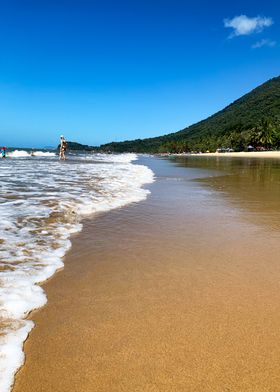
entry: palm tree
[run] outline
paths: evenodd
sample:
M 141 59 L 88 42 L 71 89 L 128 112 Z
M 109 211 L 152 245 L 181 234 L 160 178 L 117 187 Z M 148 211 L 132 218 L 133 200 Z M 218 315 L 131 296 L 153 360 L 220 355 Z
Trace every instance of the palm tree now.
M 271 120 L 266 118 L 264 118 L 260 120 L 260 121 L 251 131 L 251 141 L 254 146 L 256 146 L 260 145 L 266 148 L 271 148 L 273 145 L 275 137 L 276 132 L 275 126 Z

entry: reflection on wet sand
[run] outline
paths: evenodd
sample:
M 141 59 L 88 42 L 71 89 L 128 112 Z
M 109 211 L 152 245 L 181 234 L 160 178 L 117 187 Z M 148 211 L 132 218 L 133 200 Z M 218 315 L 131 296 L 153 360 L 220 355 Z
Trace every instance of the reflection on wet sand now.
M 196 167 L 209 170 L 218 170 L 220 175 L 210 176 L 198 180 L 203 184 L 222 194 L 224 198 L 231 203 L 231 205 L 243 211 L 243 217 L 256 223 L 268 225 L 275 230 L 280 230 L 280 163 L 279 159 L 269 159 L 245 158 L 241 159 L 233 158 L 181 158 L 177 160 L 179 164 L 189 168 Z

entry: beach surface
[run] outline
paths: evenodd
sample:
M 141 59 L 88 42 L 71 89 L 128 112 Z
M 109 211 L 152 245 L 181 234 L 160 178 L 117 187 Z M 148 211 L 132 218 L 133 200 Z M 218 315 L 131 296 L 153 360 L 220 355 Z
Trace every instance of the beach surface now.
M 231 157 L 246 158 L 244 157 L 251 158 L 280 158 L 280 151 L 253 151 L 251 152 L 233 152 L 219 153 L 217 152 L 213 153 L 193 154 L 192 155 L 192 156 L 217 157 Z
M 238 200 L 238 183 L 236 179 L 236 194 L 230 195 L 230 186 L 221 189 L 219 167 L 186 167 L 181 162 L 175 163 L 164 159 L 141 158 L 140 162 L 146 164 L 155 172 L 156 182 L 147 186 L 151 193 L 147 200 L 85 220 L 83 231 L 72 238 L 72 247 L 65 258 L 65 268 L 43 285 L 48 297 L 48 305 L 29 316 L 36 324 L 25 344 L 26 362 L 17 375 L 13 392 L 113 392 L 196 391 L 202 392 L 239 391 L 278 391 L 280 383 L 280 298 L 279 227 L 269 224 L 270 220 L 258 220 L 259 209 L 250 210 Z M 266 205 L 265 214 L 275 214 L 276 208 L 268 191 L 266 200 L 253 200 L 254 207 Z

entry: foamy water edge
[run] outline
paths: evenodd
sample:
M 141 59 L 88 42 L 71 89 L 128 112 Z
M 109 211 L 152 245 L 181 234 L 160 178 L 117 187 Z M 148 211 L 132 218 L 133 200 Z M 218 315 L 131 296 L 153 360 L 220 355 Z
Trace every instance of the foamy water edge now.
M 17 286 L 16 288 L 12 285 L 15 278 L 15 271 L 5 271 L 0 273 L 1 280 L 4 284 L 0 290 L 1 303 L 0 304 L 1 315 L 4 315 L 8 321 L 12 321 L 11 326 L 7 322 L 7 326 L 4 330 L 4 336 L 0 336 L 0 388 L 1 392 L 9 392 L 12 388 L 14 381 L 15 374 L 23 364 L 25 358 L 23 350 L 23 344 L 35 324 L 31 321 L 25 319 L 31 311 L 39 308 L 46 304 L 47 298 L 42 287 L 38 285 L 48 279 L 59 269 L 64 265 L 62 259 L 71 246 L 70 237 L 72 233 L 80 231 L 83 225 L 79 222 L 67 227 L 61 227 L 60 237 L 61 241 L 60 246 L 55 253 L 43 255 L 44 263 L 31 277 L 26 275 L 23 270 L 19 269 L 16 278 Z M 96 212 L 108 211 L 112 209 L 121 207 L 134 202 L 138 202 L 145 199 L 149 193 L 148 189 L 143 189 L 143 185 L 154 182 L 154 177 L 153 173 L 147 166 L 131 164 L 138 158 L 135 154 L 109 155 L 96 154 L 95 158 L 101 163 L 101 169 L 103 162 L 107 163 L 118 164 L 121 170 L 116 171 L 114 179 L 117 185 L 115 186 L 109 182 L 105 186 L 112 187 L 112 191 L 118 196 L 111 200 L 102 199 L 100 203 L 88 205 L 86 200 L 84 204 L 77 207 L 77 210 L 80 217 L 87 216 Z M 28 157 L 24 152 L 20 151 L 12 155 L 11 158 Z M 39 152 L 38 156 L 53 156 Z M 123 193 L 124 185 L 127 185 L 128 192 Z M 118 182 L 121 184 L 118 189 Z M 86 159 L 92 159 L 90 156 Z M 121 178 L 122 174 L 125 178 Z M 106 184 L 105 176 L 104 180 Z

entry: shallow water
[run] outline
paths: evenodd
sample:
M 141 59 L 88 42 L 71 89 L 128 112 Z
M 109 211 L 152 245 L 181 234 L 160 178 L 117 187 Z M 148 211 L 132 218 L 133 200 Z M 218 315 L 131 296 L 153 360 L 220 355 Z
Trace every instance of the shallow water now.
M 64 281 L 62 273 L 48 285 L 57 289 L 53 303 L 37 315 L 42 322 L 34 334 L 39 340 L 34 339 L 36 358 L 44 358 L 43 364 L 36 360 L 27 365 L 29 384 L 20 385 L 20 391 L 52 390 L 61 381 L 61 391 L 68 391 L 75 379 L 83 390 L 120 390 L 150 390 L 161 384 L 161 390 L 197 390 L 203 392 L 217 390 L 252 391 L 277 390 L 279 369 L 280 341 L 279 282 L 280 278 L 279 251 L 279 161 L 271 159 L 203 158 L 178 158 L 173 165 L 165 160 L 140 158 L 140 166 L 131 163 L 133 155 L 118 156 L 74 157 L 72 162 L 61 163 L 47 157 L 29 162 L 22 160 L 12 162 L 14 187 L 21 190 L 21 198 L 14 192 L 12 185 L 7 186 L 7 205 L 16 227 L 4 232 L 7 238 L 22 232 L 32 246 L 26 248 L 27 254 L 20 252 L 21 246 L 11 248 L 10 261 L 2 266 L 9 273 L 19 271 L 24 264 L 21 258 L 25 256 L 35 273 L 31 286 L 20 273 L 15 286 L 21 289 L 20 293 L 13 291 L 13 312 L 21 310 L 22 294 L 26 289 L 29 308 L 38 307 L 29 299 L 47 301 L 44 292 L 36 283 L 38 274 L 45 270 L 45 260 L 52 263 L 50 274 L 61 264 L 61 257 L 69 245 L 70 232 L 80 228 L 81 216 L 145 199 L 149 188 L 152 194 L 146 201 L 85 221 L 82 235 L 74 239 L 74 250 L 69 253 L 70 267 Z M 10 354 L 15 347 L 18 363 L 22 363 L 21 345 L 32 323 L 21 318 L 6 321 L 6 329 L 12 323 L 13 330 L 4 336 Z M 22 161 L 26 167 L 28 190 L 21 174 Z M 69 347 L 76 353 L 76 360 L 69 363 L 68 353 Z M 147 166 L 156 173 L 156 181 L 148 186 L 143 185 L 152 181 L 152 173 Z M 24 208 L 14 208 L 19 202 Z M 11 237 L 17 243 L 23 239 Z M 82 295 L 77 296 L 73 286 Z M 9 369 L 16 368 L 13 361 Z M 15 340 L 8 342 L 7 335 Z M 85 370 L 89 376 L 84 380 Z M 138 353 L 135 358 L 129 353 Z
M 237 161 L 230 164 L 237 168 L 232 171 L 224 167 L 230 163 L 205 163 L 199 160 L 172 164 L 166 160 L 142 158 L 138 162 L 152 168 L 157 180 L 147 186 L 151 193 L 146 200 L 85 220 L 83 233 L 73 239 L 73 246 L 65 260 L 66 268 L 45 286 L 50 299 L 47 307 L 33 315 L 37 324 L 26 344 L 27 362 L 18 375 L 14 392 L 48 392 L 54 390 L 65 392 L 70 390 L 106 392 L 110 391 L 173 392 L 195 391 L 202 392 L 225 391 L 252 392 L 275 391 L 279 389 L 280 325 L 280 295 L 279 232 L 259 217 L 266 214 L 268 220 L 275 213 L 262 208 L 262 194 L 246 191 L 248 204 L 259 205 L 254 212 L 242 203 L 242 192 L 250 173 L 249 162 L 240 163 L 245 169 L 241 170 Z M 232 185 L 224 192 L 222 178 L 237 175 L 233 181 L 235 193 L 231 193 Z
M 114 155 L 73 155 L 65 162 L 60 162 L 55 155 L 39 152 L 32 157 L 26 151 L 15 151 L 5 160 L 0 161 L 0 213 L 1 219 L 0 236 L 0 392 L 8 391 L 13 382 L 14 373 L 23 362 L 22 344 L 33 326 L 32 321 L 24 319 L 29 312 L 45 304 L 47 299 L 43 290 L 38 284 L 52 276 L 58 268 L 63 267 L 62 258 L 71 245 L 70 235 L 81 230 L 83 217 L 122 206 L 145 199 L 149 192 L 141 186 L 153 181 L 153 172 L 145 166 L 131 163 L 138 158 L 134 154 Z
M 250 222 L 266 226 L 276 234 L 280 232 L 280 160 L 271 158 L 243 158 L 211 157 L 206 158 L 200 157 L 188 157 L 186 158 L 178 158 L 175 160 L 178 164 L 188 168 L 193 168 L 216 171 L 217 175 L 204 178 L 201 183 L 209 189 L 216 191 L 234 208 L 242 213 L 244 219 Z

